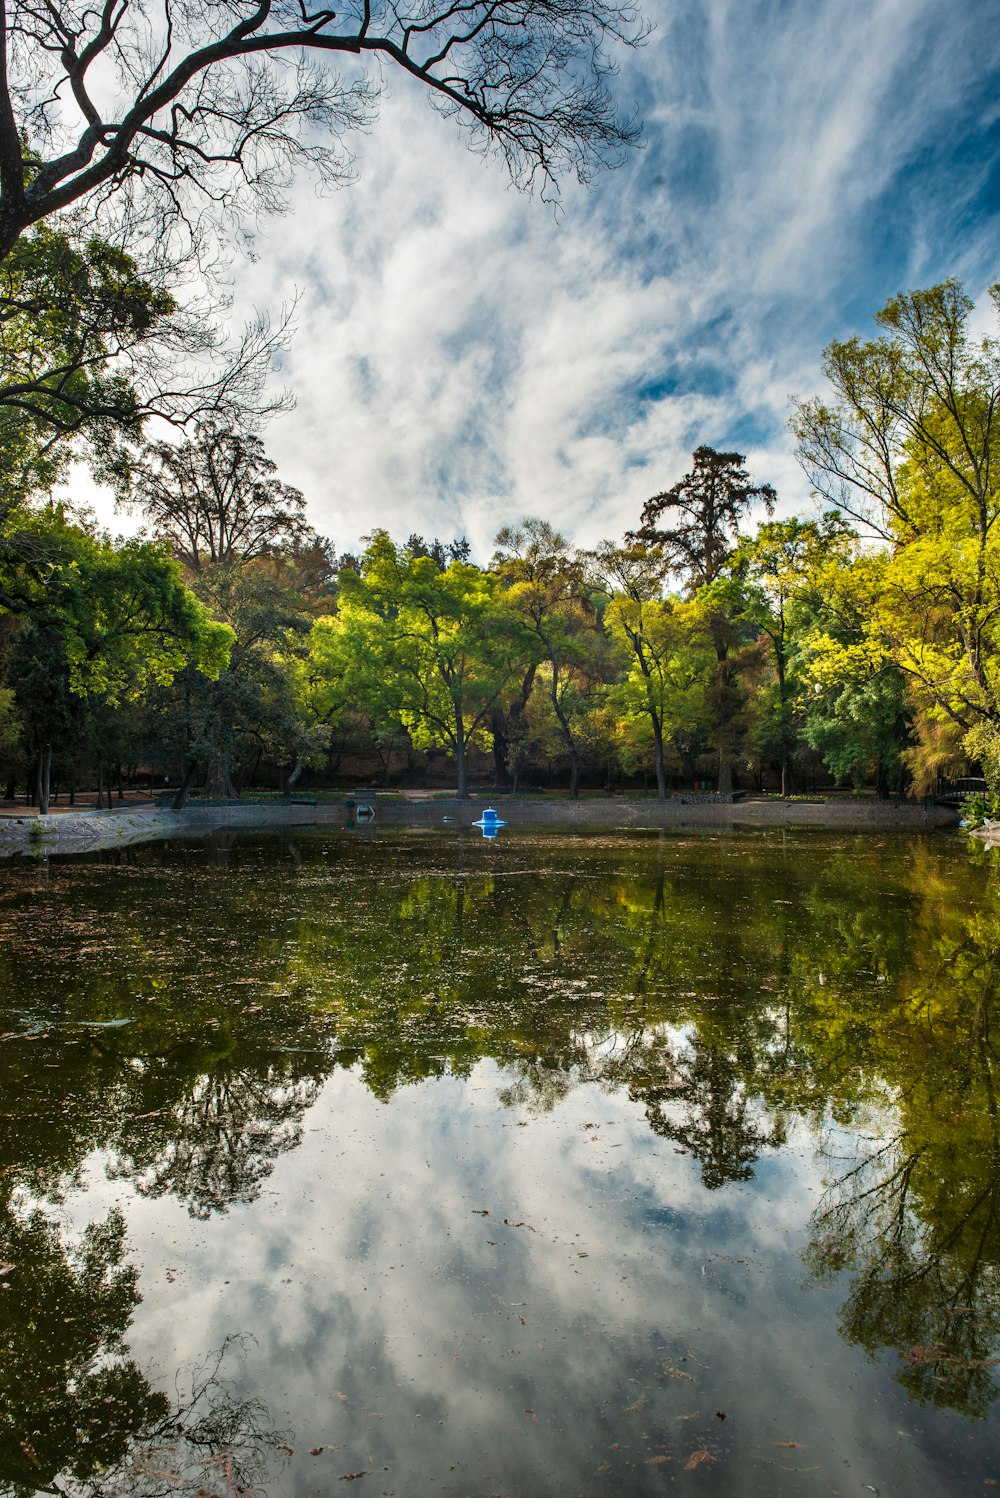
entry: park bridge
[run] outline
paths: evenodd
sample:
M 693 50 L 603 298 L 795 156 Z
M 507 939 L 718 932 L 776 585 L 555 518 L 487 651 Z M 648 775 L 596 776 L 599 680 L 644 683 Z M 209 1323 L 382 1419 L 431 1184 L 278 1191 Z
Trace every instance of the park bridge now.
M 950 779 L 939 775 L 935 798 L 935 804 L 961 807 L 967 797 L 973 794 L 987 794 L 988 788 L 985 776 L 972 776 Z

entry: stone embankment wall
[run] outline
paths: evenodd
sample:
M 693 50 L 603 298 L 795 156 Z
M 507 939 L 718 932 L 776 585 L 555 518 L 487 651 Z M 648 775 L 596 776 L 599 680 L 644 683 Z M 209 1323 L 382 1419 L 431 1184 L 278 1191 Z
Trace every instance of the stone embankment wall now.
M 957 824 L 958 814 L 949 808 L 920 804 L 847 799 L 816 802 L 753 800 L 729 802 L 707 797 L 676 797 L 662 803 L 652 799 L 604 798 L 542 801 L 499 797 L 491 802 L 502 819 L 515 826 L 573 827 L 611 830 L 630 827 L 691 829 L 714 827 L 811 827 L 863 831 L 920 829 Z M 15 854 L 60 854 L 103 850 L 176 836 L 202 835 L 220 829 L 308 826 L 347 826 L 354 822 L 354 809 L 346 800 L 315 804 L 240 802 L 187 808 L 180 812 L 158 808 L 0 818 L 0 857 Z M 470 826 L 482 813 L 483 801 L 431 800 L 412 801 L 374 798 L 375 825 Z
M 16 854 L 61 854 L 103 850 L 183 835 L 203 835 L 222 827 L 235 826 L 251 827 L 311 825 L 316 821 L 315 811 L 304 806 L 236 804 L 232 806 L 193 808 L 178 812 L 149 808 L 73 813 L 0 818 L 0 857 Z M 342 807 L 333 821 L 343 823 L 346 817 Z
M 807 802 L 767 800 L 727 801 L 709 795 L 676 797 L 660 802 L 650 798 L 583 798 L 579 800 L 543 801 L 498 797 L 488 802 L 511 825 L 564 826 L 584 828 L 806 826 L 852 829 L 919 829 L 957 825 L 959 815 L 950 808 L 909 802 L 886 802 L 866 799 Z M 390 825 L 441 823 L 447 816 L 457 824 L 472 824 L 481 814 L 483 802 L 436 801 L 414 803 L 374 800 L 377 822 Z

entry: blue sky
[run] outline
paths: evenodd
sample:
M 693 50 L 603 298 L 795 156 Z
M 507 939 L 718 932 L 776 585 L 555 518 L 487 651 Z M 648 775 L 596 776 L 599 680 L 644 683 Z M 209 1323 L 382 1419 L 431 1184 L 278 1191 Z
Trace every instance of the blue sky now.
M 235 312 L 300 296 L 296 333 L 279 376 L 298 402 L 265 433 L 283 478 L 304 490 L 313 523 L 345 550 L 376 525 L 395 534 L 468 535 L 478 560 L 487 560 L 496 528 L 530 513 L 547 517 L 584 545 L 634 526 L 645 498 L 677 481 L 699 443 L 745 450 L 754 479 L 776 485 L 784 512 L 806 512 L 812 504 L 787 434 L 789 399 L 821 388 L 820 352 L 833 337 L 872 333 L 871 316 L 892 293 L 958 275 L 978 302 L 1000 274 L 1000 20 L 993 0 L 656 0 L 646 8 L 656 30 L 643 50 L 622 57 L 617 96 L 644 118 L 645 144 L 622 170 L 600 176 L 589 191 L 568 186 L 560 211 L 511 190 L 499 165 L 468 153 L 453 122 L 441 120 L 409 80 L 390 80 L 377 125 L 357 143 L 357 183 L 323 199 L 306 179 L 297 184 L 286 216 L 260 226 L 256 263 L 234 263 Z

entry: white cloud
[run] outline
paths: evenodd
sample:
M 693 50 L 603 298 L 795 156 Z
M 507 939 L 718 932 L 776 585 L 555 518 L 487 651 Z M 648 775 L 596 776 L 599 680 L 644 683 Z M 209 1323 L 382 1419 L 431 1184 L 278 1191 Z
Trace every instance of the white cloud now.
M 239 268 L 236 308 L 276 307 L 300 288 L 299 328 L 282 371 L 299 404 L 267 434 L 283 477 L 305 490 L 314 523 L 346 548 L 374 526 L 450 536 L 466 531 L 483 561 L 498 525 L 527 513 L 546 515 L 583 543 L 634 525 L 645 497 L 677 480 L 701 441 L 750 451 L 754 478 L 779 484 L 786 508 L 808 508 L 808 486 L 789 455 L 788 396 L 817 387 L 821 346 L 860 327 L 892 291 L 959 272 L 977 295 L 990 278 L 990 226 L 968 210 L 984 172 L 973 137 L 996 115 L 985 85 L 997 59 L 983 3 L 946 17 L 942 0 L 844 0 L 773 7 L 736 0 L 704 0 L 700 10 L 669 15 L 644 51 L 625 60 L 621 96 L 640 98 L 649 144 L 621 172 L 600 178 L 591 193 L 570 189 L 560 214 L 509 189 L 499 167 L 467 153 L 455 129 L 405 83 L 386 102 L 374 133 L 360 142 L 358 184 L 325 200 L 300 182 L 287 217 L 263 226 L 256 264 Z M 954 167 L 947 155 L 965 136 L 968 148 Z M 959 244 L 950 227 L 964 212 L 967 226 Z

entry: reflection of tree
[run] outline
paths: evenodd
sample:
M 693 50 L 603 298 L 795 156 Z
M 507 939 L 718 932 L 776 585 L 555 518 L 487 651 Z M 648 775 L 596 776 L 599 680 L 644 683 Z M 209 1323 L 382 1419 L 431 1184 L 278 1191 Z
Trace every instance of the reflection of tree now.
M 900 1356 L 898 1379 L 913 1395 L 982 1416 L 997 1394 L 995 1350 L 1000 1339 L 1000 1121 L 997 1096 L 1000 1065 L 994 1021 L 1000 995 L 1000 897 L 995 874 L 970 916 L 944 918 L 938 882 L 926 880 L 927 902 L 919 926 L 926 933 L 900 977 L 898 1000 L 865 1018 L 865 1050 L 893 1101 L 884 1141 L 867 1150 L 834 1179 L 817 1214 L 809 1260 L 818 1275 L 847 1270 L 853 1277 L 841 1317 L 843 1334 L 873 1355 L 881 1348 L 894 1348 Z M 877 1118 L 864 1134 L 879 1132 Z
M 168 1401 L 151 1389 L 134 1364 L 125 1355 L 124 1336 L 138 1301 L 135 1269 L 124 1262 L 125 1230 L 121 1215 L 113 1210 L 103 1222 L 89 1226 L 75 1251 L 64 1247 L 57 1228 L 38 1208 L 21 1215 L 7 1203 L 0 1222 L 0 1257 L 4 1258 L 4 1289 L 0 1296 L 0 1472 L 16 1493 L 32 1493 L 39 1487 L 50 1489 L 56 1474 L 66 1470 L 83 1479 L 122 1459 L 134 1430 L 165 1416 Z
M 321 1077 L 290 1078 L 284 1068 L 273 1067 L 261 1073 L 222 1066 L 213 1073 L 196 1078 L 147 1141 L 129 1142 L 118 1162 L 111 1168 L 113 1175 L 130 1177 L 140 1194 L 156 1198 L 170 1193 L 186 1204 L 192 1216 L 206 1218 L 231 1206 L 255 1200 L 276 1159 L 300 1143 L 303 1116 L 319 1093 Z
M 88 1227 L 75 1247 L 64 1242 L 57 1225 L 36 1207 L 20 1211 L 8 1200 L 0 1214 L 0 1251 L 4 1288 L 0 1303 L 0 1487 L 19 1498 L 42 1492 L 72 1494 L 85 1498 L 156 1498 L 159 1494 L 196 1492 L 215 1467 L 228 1470 L 233 1491 L 249 1492 L 264 1470 L 276 1437 L 266 1429 L 266 1411 L 256 1402 L 237 1399 L 221 1374 L 226 1347 L 190 1378 L 189 1387 L 173 1401 L 156 1391 L 128 1353 L 125 1336 L 138 1300 L 136 1269 L 125 1261 L 125 1226 L 119 1211 Z
M 181 1498 L 185 1495 L 227 1495 L 231 1498 L 247 1498 L 265 1491 L 273 1472 L 275 1447 L 287 1434 L 270 1426 L 268 1409 L 261 1400 L 239 1398 L 224 1372 L 228 1355 L 240 1339 L 231 1338 L 201 1364 L 188 1370 L 165 1417 L 136 1431 L 125 1458 L 114 1471 L 102 1472 L 98 1480 L 61 1488 L 76 1498 Z
M 904 1138 L 887 1142 L 847 1170 L 829 1190 L 815 1218 L 813 1242 L 806 1259 L 817 1274 L 826 1278 L 846 1269 L 854 1276 L 839 1319 L 844 1336 L 874 1356 L 882 1347 L 893 1348 L 900 1354 L 899 1381 L 917 1398 L 984 1416 L 997 1393 L 995 1351 L 1000 1334 L 1000 1172 L 994 1171 L 968 1191 L 961 1182 L 946 1219 L 929 1217 L 921 1197 L 921 1174 L 928 1168 L 927 1148 Z
M 643 1104 L 652 1131 L 689 1150 L 701 1163 L 703 1184 L 709 1189 L 752 1177 L 755 1162 L 763 1149 L 778 1147 L 785 1137 L 781 1122 L 763 1128 L 759 1111 L 751 1101 L 745 1070 L 723 1047 L 711 1044 L 695 1033 L 690 1041 L 670 1032 L 651 1032 L 627 1049 L 625 1056 L 608 1068 L 607 1081 L 612 1077 L 628 1086 L 629 1095 Z

